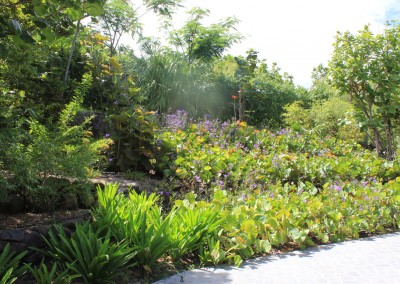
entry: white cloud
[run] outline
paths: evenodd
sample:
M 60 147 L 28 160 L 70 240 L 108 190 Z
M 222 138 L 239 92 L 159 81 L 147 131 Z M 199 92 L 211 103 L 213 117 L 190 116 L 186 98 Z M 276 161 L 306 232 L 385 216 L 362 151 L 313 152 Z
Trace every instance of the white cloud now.
M 305 0 L 248 0 L 244 1 L 232 0 L 188 0 L 183 4 L 188 8 L 196 6 L 209 9 L 211 13 L 209 23 L 234 15 L 241 21 L 237 28 L 242 34 L 246 35 L 246 39 L 232 48 L 230 53 L 243 55 L 248 48 L 253 48 L 259 52 L 261 58 L 266 59 L 268 63 L 276 62 L 282 70 L 294 76 L 295 83 L 308 87 L 311 83 L 310 77 L 312 69 L 321 63 L 326 64 L 332 51 L 332 44 L 337 31 L 349 31 L 354 33 L 361 29 L 367 24 L 371 24 L 372 29 L 377 31 L 382 30 L 383 24 L 386 20 L 386 15 L 394 14 L 389 11 L 399 11 L 400 5 L 397 0 Z M 149 16 L 142 19 L 145 25 L 145 34 L 158 35 L 154 17 Z M 187 17 L 183 9 L 174 16 L 176 29 Z

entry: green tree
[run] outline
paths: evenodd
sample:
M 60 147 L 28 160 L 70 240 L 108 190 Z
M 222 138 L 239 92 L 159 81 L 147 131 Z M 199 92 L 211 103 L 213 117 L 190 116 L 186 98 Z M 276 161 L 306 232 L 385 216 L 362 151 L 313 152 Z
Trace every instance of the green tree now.
M 151 1 L 147 0 L 142 1 L 141 5 L 135 5 L 131 2 L 126 0 L 108 0 L 105 5 L 105 11 L 100 18 L 100 28 L 104 35 L 108 37 L 107 44 L 110 50 L 110 57 L 114 56 L 122 35 L 128 33 L 133 36 L 140 28 L 140 17 L 150 11 L 152 11 L 159 15 L 170 17 L 176 7 L 180 6 L 180 0 L 155 0 Z M 141 16 L 137 13 L 143 9 L 145 10 Z M 93 22 L 96 26 L 97 21 Z
M 394 122 L 398 117 L 400 113 L 399 94 L 400 96 L 400 26 L 396 23 L 388 23 L 383 33 L 374 35 L 367 26 L 356 35 L 351 34 L 350 32 L 338 33 L 334 45 L 334 50 L 332 58 L 329 64 L 334 84 L 342 93 L 350 95 L 351 99 L 355 106 L 363 115 L 364 123 L 365 127 L 371 129 L 374 134 L 375 149 L 378 155 L 385 151 L 385 156 L 389 159 L 393 159 L 394 152 L 393 145 L 393 132 Z M 381 132 L 386 137 L 386 146 L 382 144 Z
M 185 54 L 189 63 L 196 59 L 200 59 L 206 61 L 211 61 L 216 58 L 220 58 L 225 50 L 231 47 L 235 43 L 239 42 L 242 38 L 240 34 L 234 31 L 238 20 L 234 17 L 229 17 L 216 24 L 212 24 L 209 26 L 205 26 L 200 22 L 209 15 L 210 11 L 199 8 L 194 8 L 188 12 L 189 16 L 189 19 L 181 29 L 172 31 L 170 34 L 170 42 Z M 166 28 L 168 29 L 169 25 L 167 22 Z
M 10 3 L 0 3 L 0 11 L 1 15 L 0 26 L 4 28 L 4 32 L 0 33 L 0 43 L 6 51 L 2 53 L 7 54 L 7 43 L 3 40 L 10 37 L 15 45 L 22 46 L 29 44 L 40 43 L 44 41 L 50 42 L 63 37 L 74 35 L 73 39 L 71 43 L 70 50 L 65 69 L 63 81 L 65 85 L 68 77 L 71 62 L 74 52 L 79 32 L 81 28 L 81 21 L 85 18 L 90 16 L 95 17 L 103 14 L 103 5 L 105 0 L 68 1 L 56 0 L 37 0 L 33 1 L 10 1 Z
M 313 69 L 311 77 L 312 77 L 312 85 L 307 96 L 309 100 L 313 101 L 318 100 L 325 100 L 331 97 L 338 96 L 338 91 L 334 88 L 329 72 L 329 67 L 324 67 L 321 63 L 320 65 Z
M 283 107 L 288 104 L 298 99 L 297 90 L 293 82 L 293 78 L 286 73 L 282 74 L 280 69 L 275 62 L 272 67 L 268 67 L 267 62 L 258 58 L 258 52 L 251 50 L 247 52 L 247 57 L 236 57 L 238 68 L 235 75 L 237 79 L 238 93 L 235 97 L 238 102 L 238 111 L 240 120 L 245 120 L 255 125 L 266 126 L 274 128 L 280 127 L 283 124 L 281 116 L 284 111 Z

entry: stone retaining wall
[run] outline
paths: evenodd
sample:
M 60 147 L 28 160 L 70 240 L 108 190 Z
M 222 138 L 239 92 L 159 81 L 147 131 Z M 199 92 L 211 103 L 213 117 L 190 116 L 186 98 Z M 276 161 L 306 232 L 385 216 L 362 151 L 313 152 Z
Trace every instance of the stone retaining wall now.
M 11 227 L 13 228 L 0 227 L 0 253 L 4 249 L 7 244 L 10 244 L 10 250 L 18 253 L 28 249 L 28 254 L 24 257 L 23 262 L 36 264 L 40 263 L 41 259 L 42 259 L 41 255 L 30 249 L 30 247 L 43 248 L 45 247 L 45 243 L 42 236 L 48 236 L 48 231 L 56 224 L 62 224 L 67 234 L 73 231 L 76 223 L 81 221 L 90 219 L 90 212 L 88 211 L 78 217 L 65 219 L 66 220 L 60 220 L 52 224 L 39 224 L 31 225 L 20 227 Z

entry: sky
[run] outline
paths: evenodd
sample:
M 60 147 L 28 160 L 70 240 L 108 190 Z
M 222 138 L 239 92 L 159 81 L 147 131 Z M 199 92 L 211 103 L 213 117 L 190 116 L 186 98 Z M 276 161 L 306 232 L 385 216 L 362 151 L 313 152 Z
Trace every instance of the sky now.
M 311 84 L 311 71 L 320 64 L 327 65 L 333 50 L 332 46 L 337 31 L 348 31 L 355 33 L 363 28 L 366 24 L 370 24 L 372 30 L 377 33 L 384 29 L 384 23 L 389 20 L 400 19 L 400 0 L 244 0 L 187 0 L 182 3 L 185 7 L 180 9 L 173 17 L 175 28 L 179 28 L 187 18 L 186 8 L 199 7 L 210 10 L 210 17 L 203 23 L 207 25 L 230 16 L 236 16 L 241 22 L 236 26 L 238 31 L 246 38 L 233 46 L 227 53 L 235 55 L 245 55 L 246 51 L 252 48 L 259 52 L 259 58 L 266 59 L 269 66 L 276 62 L 281 71 L 293 76 L 295 84 L 309 88 Z M 144 35 L 149 36 L 162 37 L 154 15 L 146 14 L 142 19 Z

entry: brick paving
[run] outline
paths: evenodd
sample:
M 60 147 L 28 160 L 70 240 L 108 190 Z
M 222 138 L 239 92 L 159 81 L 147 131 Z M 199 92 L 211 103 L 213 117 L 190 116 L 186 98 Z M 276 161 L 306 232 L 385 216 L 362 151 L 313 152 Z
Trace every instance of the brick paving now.
M 225 283 L 266 283 L 270 284 L 277 283 L 324 283 L 361 283 L 386 284 L 400 283 L 400 232 L 350 241 L 309 248 L 303 251 L 296 251 L 280 255 L 269 256 L 246 261 L 240 268 L 228 266 L 220 266 L 213 268 L 198 269 L 184 272 L 156 282 L 158 284 L 190 283 L 197 284 L 214 283 L 218 284 Z

